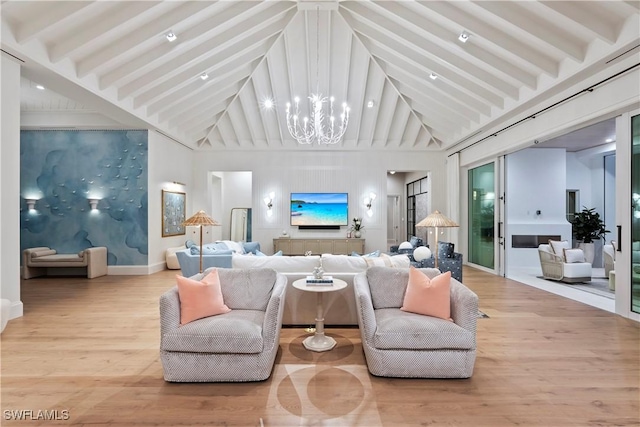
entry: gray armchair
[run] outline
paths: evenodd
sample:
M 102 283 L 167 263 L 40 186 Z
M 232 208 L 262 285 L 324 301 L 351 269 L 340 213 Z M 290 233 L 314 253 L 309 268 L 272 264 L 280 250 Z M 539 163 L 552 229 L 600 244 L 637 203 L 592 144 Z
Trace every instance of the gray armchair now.
M 228 313 L 199 319 L 180 326 L 180 303 L 177 287 L 173 287 L 160 297 L 161 338 L 160 355 L 164 371 L 164 380 L 172 382 L 237 382 L 265 380 L 270 376 L 278 349 L 287 281 L 285 276 L 272 269 L 218 269 L 224 302 L 232 311 Z M 199 280 L 204 275 L 195 275 L 194 279 Z
M 355 276 L 354 283 L 358 319 L 363 349 L 370 374 L 387 377 L 428 378 L 468 378 L 472 375 L 476 357 L 476 328 L 478 308 L 478 296 L 455 279 L 451 279 L 451 317 L 453 321 L 407 312 L 401 310 L 408 281 L 409 271 L 384 267 L 371 267 L 366 271 Z M 428 276 L 435 277 L 439 272 L 435 269 L 423 269 Z

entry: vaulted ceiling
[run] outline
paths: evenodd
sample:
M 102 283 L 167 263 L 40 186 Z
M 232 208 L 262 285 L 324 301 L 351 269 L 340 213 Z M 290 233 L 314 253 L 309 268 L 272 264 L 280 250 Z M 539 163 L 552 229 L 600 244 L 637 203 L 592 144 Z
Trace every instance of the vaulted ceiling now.
M 83 110 L 90 108 L 89 94 L 196 149 L 296 148 L 297 144 L 287 131 L 284 105 L 298 95 L 302 99 L 317 91 L 348 103 L 352 112 L 348 129 L 337 149 L 396 149 L 419 150 L 443 149 L 497 123 L 505 122 L 546 97 L 557 94 L 584 78 L 616 64 L 614 58 L 639 54 L 640 2 L 636 1 L 190 1 L 2 1 L 2 49 L 24 61 L 26 70 L 35 65 L 45 72 L 24 73 L 34 81 L 53 74 L 71 83 L 54 89 L 73 100 L 73 86 L 80 88 L 74 102 L 22 102 L 24 111 Z M 170 43 L 165 35 L 171 31 L 178 37 Z M 275 108 L 264 108 L 266 99 L 274 101 Z M 465 44 L 458 39 L 462 31 L 469 36 Z

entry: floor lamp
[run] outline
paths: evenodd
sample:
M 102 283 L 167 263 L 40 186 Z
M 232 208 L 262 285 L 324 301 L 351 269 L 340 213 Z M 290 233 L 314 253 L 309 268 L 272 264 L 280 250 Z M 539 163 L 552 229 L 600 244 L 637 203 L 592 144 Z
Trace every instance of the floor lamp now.
M 436 210 L 418 223 L 416 227 L 435 227 L 435 264 L 434 262 L 435 268 L 438 268 L 438 260 L 439 240 L 438 235 L 439 231 L 438 229 L 442 227 L 459 227 L 459 225 L 454 221 L 448 218 Z
M 184 226 L 198 226 L 200 229 L 200 248 L 199 252 L 200 254 L 200 273 L 204 272 L 203 271 L 203 226 L 219 226 L 220 224 L 206 214 L 204 210 L 200 210 L 190 218 L 186 220 L 181 224 Z

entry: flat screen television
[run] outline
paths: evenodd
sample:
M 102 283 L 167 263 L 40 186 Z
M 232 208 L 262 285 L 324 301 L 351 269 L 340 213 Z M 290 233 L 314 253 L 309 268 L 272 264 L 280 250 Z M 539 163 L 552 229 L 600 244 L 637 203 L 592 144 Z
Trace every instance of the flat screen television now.
M 291 193 L 290 214 L 290 224 L 299 228 L 316 229 L 338 229 L 339 227 L 348 225 L 348 193 Z

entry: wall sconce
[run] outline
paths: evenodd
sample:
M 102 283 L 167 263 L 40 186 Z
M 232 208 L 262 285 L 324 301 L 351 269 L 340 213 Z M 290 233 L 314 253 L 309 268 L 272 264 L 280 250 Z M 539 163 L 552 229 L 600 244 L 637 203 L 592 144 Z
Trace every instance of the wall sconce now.
M 271 217 L 273 214 L 272 208 L 273 204 L 273 200 L 275 196 L 275 192 L 270 192 L 268 196 L 263 199 L 264 202 L 267 207 L 267 216 Z
M 97 207 L 99 200 L 100 199 L 91 198 L 89 200 L 88 198 L 89 204 L 90 206 L 92 211 L 96 211 L 98 210 Z
M 27 206 L 29 211 L 35 211 L 35 209 L 36 199 L 25 199 Z
M 375 193 L 371 192 L 368 198 L 365 198 L 365 205 L 367 208 L 367 215 L 372 218 L 373 212 L 371 208 L 372 208 L 372 202 L 374 201 L 377 196 Z

